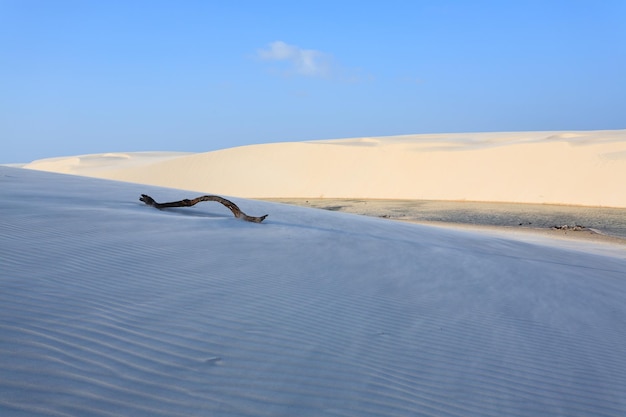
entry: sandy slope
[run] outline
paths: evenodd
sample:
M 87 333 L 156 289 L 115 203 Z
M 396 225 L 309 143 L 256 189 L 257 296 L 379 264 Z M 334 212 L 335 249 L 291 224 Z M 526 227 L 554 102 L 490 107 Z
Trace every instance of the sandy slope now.
M 623 184 L 626 173 L 626 130 L 610 131 L 485 133 L 398 136 L 292 143 L 278 143 L 248 146 L 198 154 L 114 154 L 77 156 L 36 161 L 26 166 L 29 168 L 195 190 L 202 193 L 224 194 L 255 198 L 303 197 L 308 198 L 377 198 L 486 201 L 571 204 L 597 206 L 626 207 L 626 195 Z
M 238 199 L 234 200 L 251 215 L 270 214 L 262 225 L 238 221 L 218 203 L 160 211 L 136 201 L 140 193 L 147 192 L 159 200 L 178 200 L 190 192 L 0 167 L 0 416 L 186 416 L 199 415 L 240 416 L 623 416 L 626 412 L 626 257 L 623 252 L 591 243 L 562 242 L 535 236 L 532 241 L 394 222 L 339 213 Z

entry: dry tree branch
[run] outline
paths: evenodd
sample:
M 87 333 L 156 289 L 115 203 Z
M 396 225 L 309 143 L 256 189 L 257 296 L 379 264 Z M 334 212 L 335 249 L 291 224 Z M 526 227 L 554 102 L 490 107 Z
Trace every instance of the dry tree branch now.
M 158 209 L 177 207 L 190 207 L 202 201 L 215 201 L 220 203 L 229 208 L 235 217 L 251 222 L 260 223 L 268 216 L 266 215 L 259 217 L 249 216 L 242 212 L 236 204 L 222 197 L 213 195 L 205 195 L 191 200 L 185 199 L 180 201 L 164 203 L 158 203 L 150 196 L 142 194 L 139 200 L 150 206 L 152 206 Z

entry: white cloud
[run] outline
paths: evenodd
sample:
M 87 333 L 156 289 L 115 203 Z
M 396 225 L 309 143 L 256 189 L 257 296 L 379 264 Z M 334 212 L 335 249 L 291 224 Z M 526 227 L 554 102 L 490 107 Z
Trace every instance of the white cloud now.
M 291 45 L 281 41 L 276 41 L 269 44 L 266 48 L 258 50 L 257 55 L 260 58 L 267 61 L 283 61 L 289 64 L 292 68 L 287 73 L 294 73 L 299 75 L 315 77 L 321 77 L 328 76 L 330 72 L 330 56 L 320 51 L 308 49 L 303 49 L 297 46 Z

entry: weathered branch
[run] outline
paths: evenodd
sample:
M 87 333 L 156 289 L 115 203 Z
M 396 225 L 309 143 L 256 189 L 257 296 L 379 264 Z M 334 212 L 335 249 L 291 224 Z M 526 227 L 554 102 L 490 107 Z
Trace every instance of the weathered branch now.
M 236 204 L 222 197 L 213 195 L 206 195 L 189 200 L 188 198 L 180 201 L 164 203 L 158 203 L 150 196 L 142 194 L 139 200 L 150 206 L 160 209 L 176 207 L 190 207 L 202 201 L 215 201 L 220 203 L 229 208 L 235 217 L 251 222 L 260 223 L 268 216 L 266 215 L 259 217 L 249 216 L 242 212 Z

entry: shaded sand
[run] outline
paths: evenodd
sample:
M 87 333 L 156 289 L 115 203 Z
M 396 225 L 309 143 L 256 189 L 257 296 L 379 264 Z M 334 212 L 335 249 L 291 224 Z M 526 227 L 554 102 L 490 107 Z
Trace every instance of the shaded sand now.
M 0 416 L 5 417 L 39 416 L 228 417 L 324 416 L 348 417 L 409 416 L 455 417 L 626 416 L 626 255 L 593 242 L 565 242 L 543 237 L 529 240 L 434 227 L 238 198 L 232 200 L 250 215 L 270 214 L 262 224 L 240 221 L 219 203 L 167 210 L 150 208 L 137 199 L 143 191 L 162 201 L 181 200 L 189 191 L 0 167 Z
M 269 201 L 308 207 L 424 224 L 459 227 L 478 230 L 504 231 L 510 233 L 540 233 L 551 237 L 592 240 L 626 245 L 626 209 L 554 205 L 438 201 L 366 199 L 270 199 Z
M 483 133 L 415 135 L 255 145 L 197 154 L 112 154 L 77 156 L 31 162 L 26 168 L 83 175 L 192 190 L 197 192 L 255 198 L 363 198 L 548 203 L 593 206 L 626 207 L 624 180 L 626 176 L 626 130 L 607 131 Z

